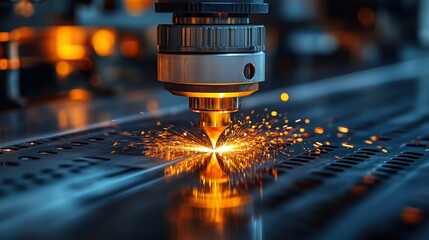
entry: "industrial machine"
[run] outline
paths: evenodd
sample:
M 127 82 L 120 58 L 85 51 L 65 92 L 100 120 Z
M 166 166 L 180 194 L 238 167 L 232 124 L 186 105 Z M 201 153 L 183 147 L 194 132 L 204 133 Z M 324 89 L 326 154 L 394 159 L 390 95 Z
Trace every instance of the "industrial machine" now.
M 219 137 L 230 124 L 232 112 L 236 112 L 240 106 L 239 98 L 248 96 L 259 89 L 258 83 L 265 80 L 265 27 L 260 25 L 249 25 L 249 14 L 259 14 L 268 12 L 268 5 L 261 0 L 223 1 L 180 1 L 163 0 L 156 2 L 156 12 L 173 12 L 173 25 L 158 25 L 158 80 L 164 83 L 165 88 L 174 94 L 189 97 L 189 109 L 199 114 L 199 125 L 204 129 L 214 148 Z
M 0 239 L 304 239 L 429 239 L 429 177 L 429 17 L 429 0 L 361 0 L 345 1 L 331 0 L 115 0 L 0 0 Z

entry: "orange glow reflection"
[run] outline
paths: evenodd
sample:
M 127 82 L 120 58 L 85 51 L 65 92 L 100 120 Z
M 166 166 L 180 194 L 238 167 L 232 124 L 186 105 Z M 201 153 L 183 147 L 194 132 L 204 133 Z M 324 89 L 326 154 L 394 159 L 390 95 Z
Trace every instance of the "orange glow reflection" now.
M 71 72 L 71 67 L 69 63 L 65 61 L 59 61 L 56 65 L 56 69 L 57 75 L 63 78 L 67 77 Z
M 0 32 L 0 41 L 2 42 L 9 41 L 10 35 L 8 32 Z
M 91 93 L 89 91 L 82 89 L 74 89 L 69 92 L 69 96 L 71 100 L 80 101 L 85 101 L 90 99 L 91 97 Z
M 369 26 L 373 25 L 375 19 L 375 15 L 373 10 L 367 7 L 361 7 L 358 11 L 357 16 L 360 23 L 365 26 Z
M 0 70 L 4 70 L 8 69 L 8 60 L 6 59 L 0 59 Z
M 144 10 L 150 7 L 156 1 L 152 0 L 124 0 L 125 6 L 126 9 L 129 14 L 133 15 L 137 15 L 141 14 Z
M 84 45 L 87 38 L 86 32 L 82 29 L 78 27 L 65 26 L 57 28 L 57 38 L 56 47 L 58 58 L 65 60 L 78 60 L 84 58 L 86 53 L 86 50 Z
M 108 29 L 100 29 L 95 32 L 91 39 L 91 42 L 96 53 L 100 56 L 108 56 L 112 54 L 115 46 L 116 38 L 115 34 L 112 30 Z
M 120 45 L 121 53 L 126 57 L 130 58 L 134 58 L 139 56 L 141 50 L 140 47 L 140 43 L 138 38 L 132 35 L 127 35 L 123 37 L 123 38 Z
M 0 59 L 0 70 L 12 69 L 16 69 L 19 68 L 19 60 L 15 59 L 11 60 L 5 59 Z
M 37 36 L 37 33 L 41 33 L 43 31 L 36 32 L 35 29 L 33 29 L 29 27 L 21 27 L 16 29 L 11 32 L 10 37 L 14 39 L 18 44 L 19 45 L 27 44 L 32 42 L 33 40 L 34 42 L 33 38 Z M 55 43 L 51 43 L 54 44 L 55 47 Z
M 59 129 L 63 130 L 70 129 L 76 129 L 85 127 L 88 123 L 88 118 L 86 113 L 86 109 L 84 105 L 73 105 L 67 108 L 63 109 L 62 109 L 57 112 L 57 117 L 58 125 Z
M 169 217 L 175 239 L 204 239 L 207 233 L 216 239 L 228 237 L 226 235 L 233 229 L 237 230 L 241 226 L 244 231 L 248 230 L 248 225 L 254 218 L 252 209 L 253 197 L 249 194 L 243 192 L 231 186 L 230 180 L 225 172 L 221 168 L 217 159 L 216 154 L 211 154 L 209 162 L 206 168 L 200 175 L 200 186 L 190 189 L 184 191 L 178 203 L 178 207 L 169 213 Z
M 417 224 L 422 222 L 424 218 L 424 216 L 422 210 L 419 209 L 414 207 L 405 207 L 402 212 L 401 215 L 402 220 L 407 223 L 410 224 Z
M 57 113 L 57 117 L 58 125 L 59 129 L 63 130 L 68 128 L 69 124 L 68 123 L 68 115 L 66 111 L 67 110 L 59 110 Z
M 204 208 L 223 208 L 236 207 L 244 205 L 249 203 L 253 199 L 249 196 L 244 197 L 242 196 L 238 196 L 237 190 L 232 188 L 230 184 L 230 180 L 226 173 L 222 169 L 219 164 L 216 154 L 211 154 L 209 162 L 207 166 L 200 176 L 201 187 L 198 189 L 194 189 L 193 192 L 192 204 L 199 207 Z M 212 220 L 218 219 L 217 217 Z
M 22 0 L 18 3 L 16 4 L 14 9 L 15 13 L 23 17 L 31 17 L 34 13 L 34 7 L 33 3 L 28 0 Z
M 150 100 L 147 102 L 147 106 L 146 106 L 148 111 L 151 112 L 157 111 L 159 108 L 159 106 L 158 101 L 154 100 Z

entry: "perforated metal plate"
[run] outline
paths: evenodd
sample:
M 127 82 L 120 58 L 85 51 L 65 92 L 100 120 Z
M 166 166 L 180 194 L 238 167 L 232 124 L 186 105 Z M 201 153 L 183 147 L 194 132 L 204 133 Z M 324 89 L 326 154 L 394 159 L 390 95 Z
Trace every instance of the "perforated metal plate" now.
M 266 239 L 389 239 L 406 238 L 427 239 L 428 234 L 429 188 L 429 112 L 427 108 L 427 90 L 421 90 L 428 80 L 424 77 L 394 81 L 369 87 L 353 88 L 324 95 L 319 93 L 317 98 L 297 97 L 286 103 L 260 96 L 251 97 L 242 111 L 246 113 L 252 110 L 263 112 L 265 108 L 287 113 L 290 119 L 311 119 L 311 123 L 304 127 L 311 129 L 321 126 L 326 132 L 322 135 L 314 134 L 305 141 L 322 143 L 329 141 L 331 145 L 305 150 L 298 144 L 287 147 L 294 153 L 270 165 L 277 170 L 277 177 L 267 173 L 262 176 L 262 186 L 249 184 L 247 189 L 242 189 L 254 199 L 251 204 L 234 213 L 226 212 L 222 229 L 215 229 L 219 222 L 212 222 L 212 227 L 202 224 L 195 209 L 183 207 L 183 193 L 199 185 L 198 175 L 190 174 L 165 178 L 164 168 L 173 163 L 146 157 L 137 149 L 122 150 L 132 139 L 121 132 L 155 128 L 157 119 L 138 119 L 103 128 L 98 128 L 2 147 L 0 154 L 0 235 L 9 238 L 51 237 L 56 238 L 177 238 L 218 237 L 221 232 L 225 238 Z M 186 125 L 192 116 L 184 114 L 166 115 L 159 118 L 164 124 Z M 346 138 L 337 138 L 337 126 L 347 126 L 351 131 Z M 305 88 L 308 94 L 324 90 L 310 84 Z M 349 149 L 341 146 L 343 141 L 353 144 L 354 148 Z M 376 136 L 377 141 L 370 145 L 364 142 Z M 277 92 L 270 95 L 278 99 Z

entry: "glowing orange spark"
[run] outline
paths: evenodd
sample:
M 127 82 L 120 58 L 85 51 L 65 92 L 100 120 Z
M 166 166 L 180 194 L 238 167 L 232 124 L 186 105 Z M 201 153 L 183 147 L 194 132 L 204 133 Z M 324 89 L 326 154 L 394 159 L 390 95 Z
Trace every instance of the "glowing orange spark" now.
M 281 101 L 286 102 L 288 101 L 290 97 L 289 97 L 288 93 L 284 92 L 280 95 L 280 97 Z
M 339 132 L 344 133 L 349 133 L 349 129 L 348 128 L 343 126 L 339 126 L 338 129 Z
M 344 147 L 348 149 L 353 148 L 354 148 L 354 145 L 350 144 L 346 142 L 343 142 L 342 145 Z
M 227 129 L 219 139 L 217 148 L 212 149 L 210 143 L 203 133 L 200 128 L 182 129 L 172 126 L 162 126 L 158 121 L 156 125 L 162 128 L 162 130 L 148 131 L 137 131 L 135 137 L 140 138 L 142 142 L 132 143 L 130 147 L 141 145 L 146 156 L 170 161 L 184 159 L 170 166 L 165 171 L 167 175 L 176 175 L 185 172 L 191 172 L 200 170 L 208 164 L 208 156 L 215 154 L 217 160 L 224 171 L 228 174 L 239 172 L 243 172 L 257 168 L 266 163 L 267 160 L 275 160 L 279 155 L 288 154 L 287 146 L 297 143 L 303 142 L 304 134 L 296 134 L 294 128 L 286 125 L 282 126 L 283 120 L 279 121 L 278 116 L 281 114 L 269 114 L 276 115 L 272 118 L 268 116 L 259 120 L 256 117 L 253 113 L 249 116 L 241 116 L 235 119 L 234 123 Z
M 319 134 L 323 134 L 324 133 L 324 129 L 321 127 L 316 127 L 314 130 L 315 133 Z

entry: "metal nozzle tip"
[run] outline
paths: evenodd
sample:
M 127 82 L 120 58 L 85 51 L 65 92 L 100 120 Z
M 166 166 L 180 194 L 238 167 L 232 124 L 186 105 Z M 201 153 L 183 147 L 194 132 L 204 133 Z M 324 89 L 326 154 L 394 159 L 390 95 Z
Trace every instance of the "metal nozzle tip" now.
M 230 112 L 222 112 L 212 111 L 210 112 L 200 112 L 199 115 L 199 124 L 200 126 L 204 131 L 208 137 L 211 143 L 213 149 L 215 149 L 219 138 L 224 131 L 230 124 Z
M 190 109 L 195 112 L 199 113 L 199 126 L 203 129 L 210 140 L 213 149 L 215 149 L 219 138 L 224 131 L 231 123 L 231 113 L 237 111 L 239 107 L 239 102 L 237 97 L 233 98 L 190 98 Z
M 215 149 L 217 144 L 217 142 L 219 138 L 224 131 L 227 127 L 228 126 L 222 126 L 220 127 L 202 127 L 204 131 L 208 137 L 211 143 L 213 149 Z

